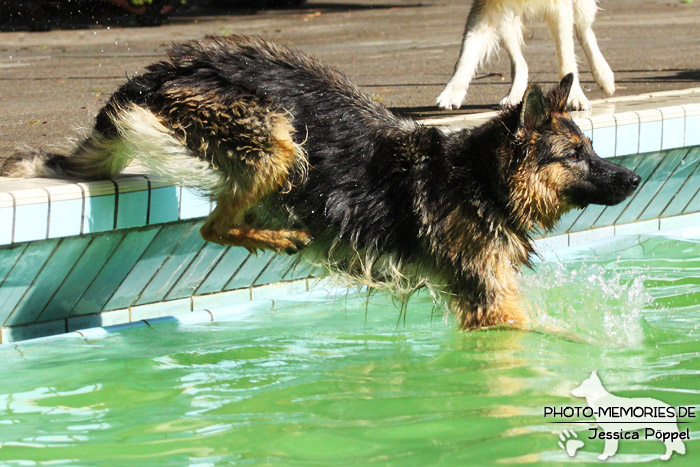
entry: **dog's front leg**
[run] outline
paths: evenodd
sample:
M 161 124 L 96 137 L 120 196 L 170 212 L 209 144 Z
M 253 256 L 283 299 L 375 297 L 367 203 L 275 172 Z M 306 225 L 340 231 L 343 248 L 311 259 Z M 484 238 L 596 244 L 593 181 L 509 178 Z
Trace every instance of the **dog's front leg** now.
M 598 459 L 602 461 L 606 460 L 611 457 L 617 452 L 619 440 L 617 439 L 605 439 L 604 450 L 602 454 L 598 456 Z
M 568 106 L 573 110 L 587 110 L 591 108 L 590 104 L 584 93 L 580 86 L 576 61 L 574 46 L 574 13 L 572 0 L 557 2 L 557 7 L 546 15 L 546 20 L 555 41 L 559 65 L 559 77 L 560 79 L 570 73 L 574 74 L 574 81 L 572 85 L 568 100 Z
M 501 263 L 491 270 L 487 267 L 478 274 L 471 275 L 471 277 L 464 277 L 454 283 L 450 288 L 452 296 L 450 307 L 460 321 L 462 328 L 470 329 L 502 325 L 506 324 L 520 326 L 526 325 L 527 319 L 520 302 L 519 290 L 515 273 L 510 265 Z
M 478 8 L 472 8 L 468 17 L 459 58 L 455 66 L 454 72 L 450 80 L 438 98 L 437 103 L 440 108 L 447 109 L 456 109 L 460 107 L 466 96 L 469 85 L 477 70 L 483 63 L 498 43 L 496 29 Z
M 516 105 L 520 103 L 527 88 L 528 82 L 528 65 L 522 53 L 523 37 L 521 16 L 515 15 L 510 15 L 503 19 L 500 29 L 501 43 L 508 53 L 511 61 L 511 72 L 512 84 L 508 95 L 501 100 L 501 106 L 512 105 Z
M 599 48 L 596 37 L 591 27 L 595 17 L 597 6 L 593 0 L 588 2 L 577 2 L 575 14 L 576 30 L 579 41 L 585 53 L 595 80 L 608 95 L 612 95 L 615 90 L 614 74 Z

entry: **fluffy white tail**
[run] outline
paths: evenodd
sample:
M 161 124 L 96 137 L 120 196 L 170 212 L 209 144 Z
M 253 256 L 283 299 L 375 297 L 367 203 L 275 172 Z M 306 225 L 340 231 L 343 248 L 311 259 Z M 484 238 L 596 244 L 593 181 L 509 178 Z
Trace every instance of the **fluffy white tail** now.
M 4 161 L 4 168 L 0 169 L 6 176 L 23 178 L 38 177 L 47 177 L 94 180 L 112 178 L 134 161 L 138 162 L 152 172 L 160 175 L 170 182 L 212 191 L 223 182 L 222 176 L 206 161 L 199 158 L 168 128 L 149 110 L 136 105 L 132 105 L 120 111 L 111 119 L 117 135 L 108 137 L 93 129 L 92 135 L 83 141 L 70 156 L 52 154 L 34 151 L 24 151 Z

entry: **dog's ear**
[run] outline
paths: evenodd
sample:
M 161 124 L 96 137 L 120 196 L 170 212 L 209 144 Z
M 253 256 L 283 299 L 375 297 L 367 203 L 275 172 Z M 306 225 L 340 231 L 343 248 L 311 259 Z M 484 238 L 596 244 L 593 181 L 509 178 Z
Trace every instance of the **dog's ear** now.
M 569 73 L 561 79 L 560 84 L 549 91 L 547 98 L 548 106 L 551 112 L 563 112 L 566 110 L 568 98 L 573 84 L 574 78 L 573 73 Z
M 520 116 L 520 125 L 528 131 L 540 130 L 549 120 L 550 116 L 542 90 L 537 85 L 531 85 L 527 89 L 523 98 Z

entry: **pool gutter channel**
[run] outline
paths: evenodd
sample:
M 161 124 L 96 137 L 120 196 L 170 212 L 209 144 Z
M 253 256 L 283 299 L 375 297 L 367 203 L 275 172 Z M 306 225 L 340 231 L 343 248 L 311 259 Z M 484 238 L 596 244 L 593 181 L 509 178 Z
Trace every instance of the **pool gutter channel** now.
M 322 301 L 329 301 L 348 294 L 357 292 L 358 290 L 338 286 L 326 279 L 318 279 L 313 290 L 271 298 L 263 298 L 230 305 L 202 309 L 182 314 L 143 319 L 126 323 L 88 328 L 65 333 L 27 339 L 0 345 L 38 345 L 65 340 L 82 340 L 89 342 L 102 339 L 114 334 L 141 328 L 153 328 L 168 324 L 172 324 L 180 326 L 194 326 L 217 322 L 224 322 L 242 320 L 249 316 L 273 312 L 283 307 L 287 308 Z

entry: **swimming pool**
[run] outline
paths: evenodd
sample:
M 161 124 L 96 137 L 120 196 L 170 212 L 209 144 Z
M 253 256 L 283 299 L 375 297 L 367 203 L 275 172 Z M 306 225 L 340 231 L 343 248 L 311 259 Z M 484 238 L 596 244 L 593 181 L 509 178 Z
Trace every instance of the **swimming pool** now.
M 165 324 L 133 329 L 94 340 L 64 339 L 0 346 L 0 463 L 75 465 L 182 465 L 249 464 L 284 465 L 375 464 L 382 465 L 595 463 L 604 441 L 587 439 L 588 424 L 553 424 L 543 417 L 543 406 L 584 405 L 569 392 L 596 368 L 609 391 L 619 395 L 653 397 L 672 405 L 697 406 L 700 368 L 700 278 L 700 232 L 685 229 L 666 236 L 624 236 L 551 252 L 522 276 L 524 299 L 534 323 L 530 331 L 506 329 L 462 333 L 446 323 L 425 296 L 413 299 L 404 322 L 397 322 L 398 310 L 385 296 L 354 294 L 318 295 L 314 302 L 286 304 L 265 312 L 242 313 L 226 321 L 194 325 Z M 634 463 L 656 460 L 664 452 L 661 442 L 623 441 L 613 462 Z M 687 454 L 673 456 L 674 465 L 697 465 L 700 454 L 697 422 L 688 424 L 693 439 L 686 442 Z M 556 445 L 562 428 L 578 430 L 585 446 L 571 458 Z

